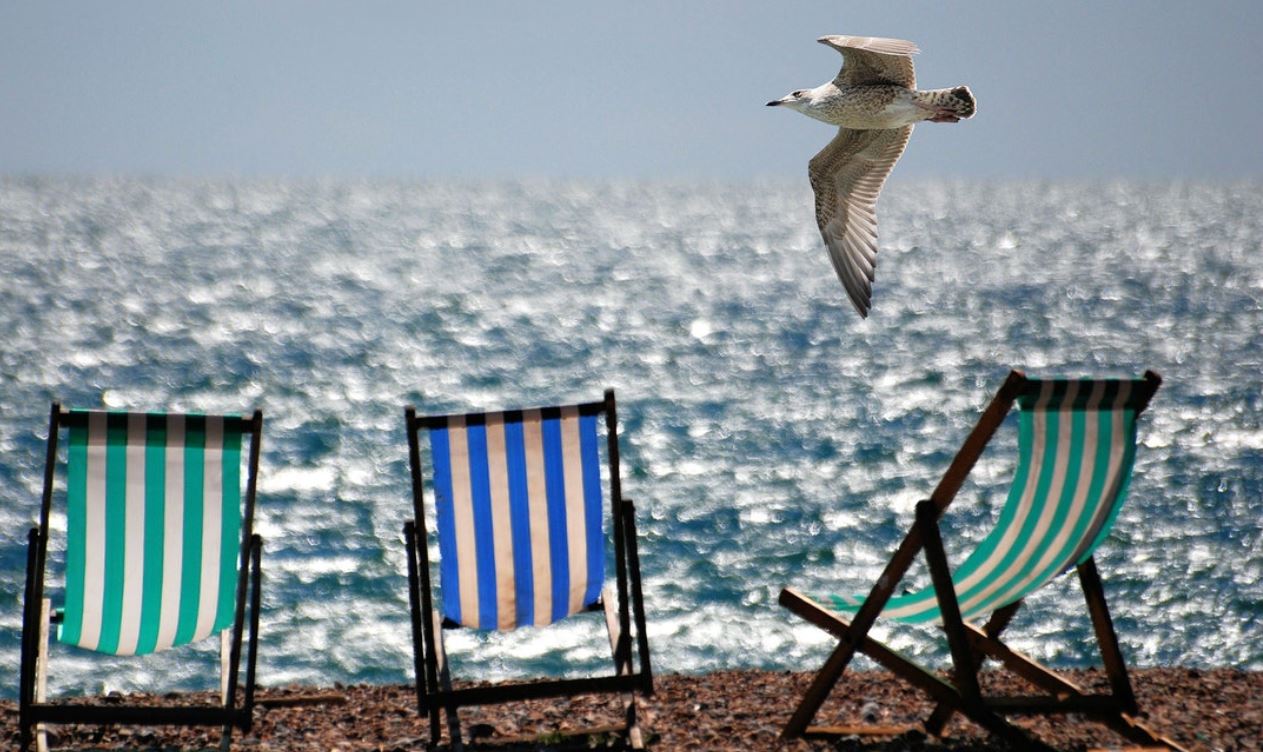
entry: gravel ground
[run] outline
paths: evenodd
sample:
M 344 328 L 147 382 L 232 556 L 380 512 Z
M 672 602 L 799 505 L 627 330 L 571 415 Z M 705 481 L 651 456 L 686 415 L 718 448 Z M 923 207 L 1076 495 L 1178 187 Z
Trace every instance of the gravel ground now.
M 898 737 L 781 742 L 778 731 L 810 679 L 809 673 L 726 671 L 697 676 L 667 675 L 656 677 L 654 696 L 639 700 L 640 720 L 653 750 L 870 750 L 874 752 L 900 750 L 998 750 L 1006 748 L 966 721 L 952 721 L 945 739 L 927 738 L 915 731 Z M 252 732 L 233 736 L 236 750 L 368 750 L 384 752 L 424 749 L 429 725 L 416 712 L 415 696 L 409 686 L 358 686 L 261 688 L 257 696 L 264 704 L 298 696 L 324 698 L 317 704 L 259 707 Z M 1263 750 L 1263 673 L 1231 670 L 1149 669 L 1134 671 L 1132 678 L 1147 725 L 1193 750 Z M 565 740 L 559 730 L 616 726 L 622 717 L 622 701 L 610 698 L 584 697 L 465 709 L 461 711 L 466 737 L 494 730 L 497 738 L 516 737 L 527 740 L 507 747 L 518 750 L 618 748 L 617 737 L 601 734 Z M 849 673 L 816 720 L 820 723 L 856 723 L 864 706 L 883 724 L 914 723 L 928 713 L 931 705 L 883 672 Z M 217 747 L 217 735 L 199 729 L 64 726 L 55 728 L 55 748 L 75 750 L 197 750 Z M 1054 720 L 1025 719 L 1018 722 L 1040 737 L 1064 750 L 1127 747 L 1126 742 L 1103 726 L 1077 717 Z M 16 703 L 0 702 L 0 742 L 17 749 Z M 127 702 L 206 702 L 209 695 L 129 696 Z M 1030 691 L 990 672 L 984 678 L 984 691 Z M 1100 671 L 1070 672 L 1074 681 L 1102 690 L 1106 680 Z

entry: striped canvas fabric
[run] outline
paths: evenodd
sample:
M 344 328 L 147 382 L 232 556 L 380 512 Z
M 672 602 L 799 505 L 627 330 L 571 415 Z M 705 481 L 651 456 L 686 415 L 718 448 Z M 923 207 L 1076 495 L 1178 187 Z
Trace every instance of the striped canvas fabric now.
M 115 654 L 145 654 L 192 642 L 231 626 L 234 613 L 241 529 L 241 433 L 225 430 L 224 417 L 83 411 L 73 411 L 87 419 L 71 423 L 67 461 L 67 539 L 64 619 L 58 630 L 59 641 L 88 649 Z
M 604 579 L 605 562 L 597 414 L 582 415 L 577 406 L 450 417 L 428 430 L 434 469 L 435 504 L 440 551 L 442 608 L 444 617 L 467 627 L 506 630 L 525 625 L 547 625 L 597 602 Z
M 1108 533 L 1125 497 L 1134 459 L 1136 429 L 1132 381 L 1043 381 L 1037 391 L 1019 398 L 1019 459 L 1011 489 L 995 527 L 952 575 L 963 618 L 976 619 L 1022 598 L 1065 571 L 1087 560 Z M 933 587 L 890 599 L 882 615 L 906 622 L 930 622 L 941 618 Z M 820 601 L 839 611 L 854 612 L 867 595 L 849 596 L 829 595 Z

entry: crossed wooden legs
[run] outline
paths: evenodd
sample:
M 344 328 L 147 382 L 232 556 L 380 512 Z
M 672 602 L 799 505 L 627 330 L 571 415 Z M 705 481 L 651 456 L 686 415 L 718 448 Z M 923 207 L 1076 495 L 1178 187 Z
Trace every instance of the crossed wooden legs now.
M 604 610 L 615 674 L 588 678 L 550 680 L 484 687 L 453 688 L 442 637 L 444 627 L 442 618 L 432 605 L 428 580 L 422 576 L 426 564 L 424 540 L 413 521 L 408 521 L 403 528 L 409 565 L 410 604 L 414 646 L 414 668 L 417 684 L 417 697 L 420 713 L 429 718 L 431 746 L 437 745 L 441 735 L 441 711 L 446 712 L 452 750 L 463 749 L 458 711 L 461 706 L 593 693 L 623 693 L 627 698 L 624 704 L 625 726 L 590 730 L 605 733 L 614 731 L 624 734 L 631 749 L 643 748 L 643 733 L 637 718 L 636 693 L 652 694 L 652 681 L 635 531 L 634 507 L 629 500 L 623 500 L 620 519 L 625 540 L 615 549 L 620 560 L 617 587 L 607 585 L 602 591 L 601 606 L 592 610 Z
M 982 630 L 962 620 L 937 524 L 938 513 L 932 502 L 922 502 L 917 509 L 917 522 L 853 620 L 849 622 L 808 597 L 790 589 L 782 590 L 780 604 L 841 640 L 812 683 L 781 735 L 785 737 L 829 734 L 830 729 L 808 726 L 857 650 L 926 693 L 938 704 L 924 724 L 926 732 L 940 735 L 953 714 L 958 712 L 1020 749 L 1045 750 L 1055 749 L 1004 719 L 1003 714 L 1079 713 L 1099 720 L 1132 742 L 1182 749 L 1177 743 L 1154 732 L 1133 718 L 1138 709 L 1107 608 L 1103 590 L 1093 559 L 1088 559 L 1077 569 L 1112 691 L 1108 694 L 1090 694 L 1033 660 L 1009 648 L 998 639 L 1020 607 L 1020 601 L 996 610 Z M 954 668 L 951 683 L 868 636 L 870 627 L 919 548 L 924 549 L 937 596 Z M 994 659 L 1047 694 L 1028 696 L 983 697 L 978 682 L 978 671 L 986 657 Z

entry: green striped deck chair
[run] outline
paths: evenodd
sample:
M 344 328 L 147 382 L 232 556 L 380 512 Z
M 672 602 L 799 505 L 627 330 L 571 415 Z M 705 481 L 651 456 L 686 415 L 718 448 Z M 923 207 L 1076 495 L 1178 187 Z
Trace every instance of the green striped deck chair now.
M 258 616 L 261 539 L 251 532 L 262 420 L 260 411 L 251 417 L 67 410 L 54 402 L 51 410 L 44 489 L 38 526 L 30 531 L 23 631 L 20 708 L 23 750 L 29 747 L 45 724 L 63 723 L 221 726 L 223 747 L 229 746 L 232 728 L 249 729 L 252 717 Z M 198 707 L 159 707 L 49 702 L 45 696 L 50 629 L 58 642 L 76 649 L 119 656 L 141 656 L 220 636 L 221 654 L 221 705 Z M 65 565 L 52 577 L 48 563 L 50 520 L 55 501 L 65 505 Z M 243 703 L 237 697 L 247 597 L 251 603 Z M 66 431 L 64 497 L 55 491 L 61 431 Z
M 568 406 L 496 412 L 418 417 L 414 408 L 406 408 L 415 518 L 405 523 L 418 704 L 423 715 L 429 715 L 432 744 L 441 739 L 440 708 L 446 712 L 453 747 L 462 744 L 458 710 L 462 706 L 591 693 L 622 693 L 628 696 L 626 726 L 620 729 L 631 746 L 639 748 L 643 742 L 635 716 L 635 692 L 652 694 L 652 677 L 646 632 L 632 502 L 621 497 L 615 397 L 611 389 L 602 401 Z M 443 639 L 443 629 L 510 630 L 523 626 L 544 627 L 579 613 L 604 612 L 612 657 L 611 675 L 452 689 Z M 435 536 L 439 547 L 439 605 L 435 604 L 424 524 L 427 486 L 433 498 Z M 613 583 L 606 580 L 607 541 L 612 537 L 615 568 Z M 425 483 L 421 455 L 422 439 L 429 447 L 431 478 Z M 605 504 L 601 449 L 605 443 L 610 503 Z M 606 430 L 605 442 L 598 435 L 603 416 Z M 632 649 L 633 619 L 636 650 Z
M 1161 382 L 1152 371 L 1139 380 L 1035 380 L 1013 371 L 989 405 L 929 499 L 917 504 L 916 521 L 869 593 L 809 595 L 787 587 L 780 595 L 781 605 L 841 639 L 838 646 L 813 681 L 784 730 L 785 737 L 865 733 L 891 734 L 905 730 L 889 727 L 809 726 L 857 650 L 928 694 L 938 705 L 923 725 L 926 732 L 939 735 L 957 711 L 1021 749 L 1053 749 L 1006 719 L 1013 714 L 1081 713 L 1101 720 L 1132 743 L 1181 748 L 1137 722 L 1138 708 L 1108 610 L 1093 553 L 1108 534 L 1126 496 L 1135 458 L 1137 421 Z M 1002 643 L 1000 638 L 1028 595 L 1072 568 L 1077 572 L 1112 691 L 1093 695 Z M 994 527 L 957 567 L 949 568 L 940 533 L 940 520 L 984 449 L 1015 403 L 1018 408 L 1018 458 L 1010 488 Z M 950 682 L 868 636 L 878 616 L 895 622 L 936 625 L 945 632 L 953 666 Z M 986 659 L 992 659 L 1035 685 L 1044 694 L 1018 697 L 982 696 L 977 674 Z M 919 553 L 924 552 L 933 585 L 895 596 L 895 589 Z

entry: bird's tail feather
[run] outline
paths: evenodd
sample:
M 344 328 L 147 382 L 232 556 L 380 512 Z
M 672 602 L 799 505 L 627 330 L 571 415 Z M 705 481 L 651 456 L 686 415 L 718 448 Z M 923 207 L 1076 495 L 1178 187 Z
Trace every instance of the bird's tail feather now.
M 956 117 L 963 119 L 971 118 L 977 111 L 976 100 L 968 87 L 964 85 L 945 89 L 925 90 L 918 93 L 926 104 L 941 111 L 949 112 Z

